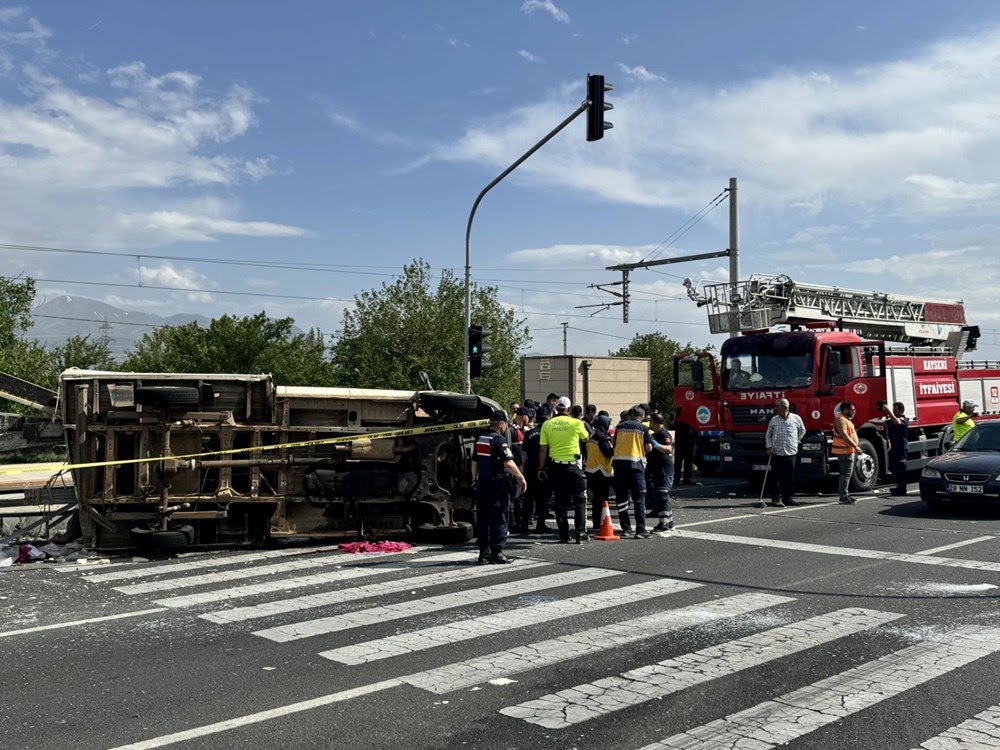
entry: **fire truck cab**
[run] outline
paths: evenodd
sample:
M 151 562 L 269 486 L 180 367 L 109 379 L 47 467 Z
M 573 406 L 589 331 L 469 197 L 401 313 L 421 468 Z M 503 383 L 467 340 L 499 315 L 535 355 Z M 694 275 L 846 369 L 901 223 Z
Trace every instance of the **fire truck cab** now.
M 962 354 L 974 349 L 979 329 L 965 324 L 963 305 L 797 283 L 784 276 L 754 276 L 744 283 L 703 285 L 701 303 L 708 307 L 712 333 L 726 332 L 734 315 L 744 335 L 728 339 L 722 346 L 719 384 L 720 466 L 724 474 L 760 481 L 766 468 L 765 432 L 777 399 L 786 398 L 807 429 L 800 448 L 797 478 L 820 480 L 837 472 L 831 452 L 833 423 L 841 403 L 849 400 L 857 406 L 855 422 L 863 455 L 856 461 L 851 486 L 854 491 L 869 491 L 886 472 L 889 445 L 884 424 L 884 405 L 902 401 L 910 421 L 908 469 L 917 469 L 951 445 L 951 421 L 964 398 L 982 405 L 982 419 L 1000 418 L 1000 367 L 1000 363 L 961 361 Z

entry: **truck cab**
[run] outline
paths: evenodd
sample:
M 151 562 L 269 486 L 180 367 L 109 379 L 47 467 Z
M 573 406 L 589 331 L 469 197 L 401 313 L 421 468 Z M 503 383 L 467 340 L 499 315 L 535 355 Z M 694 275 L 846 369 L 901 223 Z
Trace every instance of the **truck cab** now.
M 681 422 L 690 426 L 696 432 L 694 462 L 702 474 L 709 475 L 716 473 L 720 467 L 719 440 L 722 433 L 720 418 L 719 378 L 715 357 L 708 351 L 686 354 L 675 354 L 673 363 L 675 423 Z

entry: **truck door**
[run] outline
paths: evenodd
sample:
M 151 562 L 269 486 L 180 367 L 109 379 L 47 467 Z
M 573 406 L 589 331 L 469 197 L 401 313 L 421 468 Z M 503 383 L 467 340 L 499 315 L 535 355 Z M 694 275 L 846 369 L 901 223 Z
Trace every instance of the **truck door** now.
M 714 356 L 706 351 L 688 355 L 674 355 L 674 398 L 675 420 L 688 424 L 696 431 L 694 462 L 703 474 L 715 473 L 719 464 L 719 439 L 721 428 L 719 409 L 719 378 Z

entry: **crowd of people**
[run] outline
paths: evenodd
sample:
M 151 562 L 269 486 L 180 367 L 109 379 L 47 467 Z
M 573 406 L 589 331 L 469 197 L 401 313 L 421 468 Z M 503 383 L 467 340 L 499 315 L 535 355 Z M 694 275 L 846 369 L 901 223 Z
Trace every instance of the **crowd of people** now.
M 663 415 L 646 404 L 638 404 L 620 413 L 613 427 L 611 415 L 592 404 L 575 406 L 568 397 L 552 394 L 542 403 L 510 404 L 510 413 L 499 409 L 491 415 L 489 431 L 477 439 L 473 472 L 478 518 L 479 563 L 503 564 L 511 561 L 502 552 L 507 533 L 550 534 L 546 521 L 552 511 L 560 543 L 584 544 L 601 525 L 603 508 L 613 493 L 620 529 L 615 534 L 646 540 L 654 533 L 669 533 L 674 527 L 671 499 L 672 485 L 684 481 L 690 484 L 695 435 L 677 423 L 679 441 L 675 442 Z M 646 518 L 655 518 L 656 524 L 650 528 Z

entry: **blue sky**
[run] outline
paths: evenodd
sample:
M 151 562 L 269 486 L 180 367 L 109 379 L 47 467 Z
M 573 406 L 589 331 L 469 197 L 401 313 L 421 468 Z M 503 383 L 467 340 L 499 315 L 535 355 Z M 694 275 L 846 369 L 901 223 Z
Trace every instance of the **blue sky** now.
M 742 273 L 785 273 L 798 280 L 966 301 L 968 319 L 984 328 L 982 354 L 1000 357 L 997 299 L 1000 208 L 1000 7 L 991 2 L 767 2 L 571 2 L 564 0 L 411 3 L 95 2 L 51 3 L 0 8 L 0 243 L 128 254 L 130 258 L 3 249 L 5 276 L 35 275 L 43 298 L 69 293 L 164 315 L 179 312 L 291 315 L 302 325 L 335 332 L 354 292 L 380 284 L 416 256 L 461 273 L 467 212 L 480 189 L 581 102 L 586 73 L 603 73 L 614 86 L 613 130 L 597 143 L 586 143 L 582 117 L 486 197 L 473 229 L 473 277 L 501 286 L 501 298 L 527 317 L 535 351 L 561 351 L 562 321 L 569 321 L 571 350 L 599 354 L 655 329 L 681 341 L 711 342 L 703 312 L 685 299 L 679 277 L 722 281 L 728 272 L 725 259 L 633 273 L 632 323 L 623 325 L 618 307 L 592 317 L 574 306 L 608 300 L 586 286 L 618 279 L 603 266 L 645 257 L 723 189 L 731 176 L 740 179 Z M 725 249 L 729 241 L 724 203 L 661 253 L 661 257 Z M 296 268 L 204 263 L 198 259 L 300 265 Z

